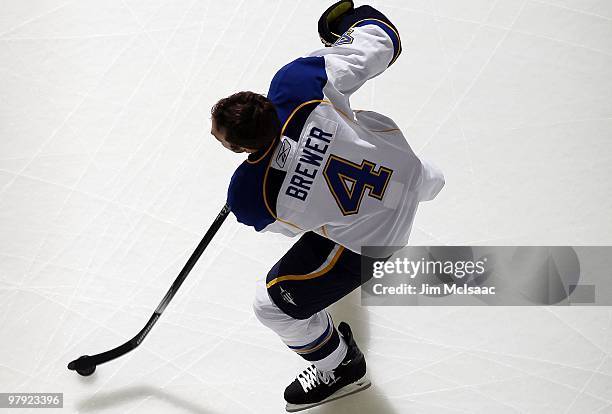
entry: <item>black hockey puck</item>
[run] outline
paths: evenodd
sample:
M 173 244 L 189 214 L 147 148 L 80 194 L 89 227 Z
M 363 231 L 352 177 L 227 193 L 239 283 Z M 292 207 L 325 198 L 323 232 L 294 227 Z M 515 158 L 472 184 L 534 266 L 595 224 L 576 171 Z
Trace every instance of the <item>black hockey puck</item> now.
M 77 367 L 78 363 L 78 361 L 80 361 L 85 362 L 82 360 L 90 358 L 88 355 L 83 355 L 76 360 L 69 363 L 68 365 L 68 369 L 72 370 L 76 370 L 77 373 L 82 376 L 88 376 L 92 375 L 95 371 L 96 370 L 96 366 L 95 365 L 91 365 L 83 367 Z

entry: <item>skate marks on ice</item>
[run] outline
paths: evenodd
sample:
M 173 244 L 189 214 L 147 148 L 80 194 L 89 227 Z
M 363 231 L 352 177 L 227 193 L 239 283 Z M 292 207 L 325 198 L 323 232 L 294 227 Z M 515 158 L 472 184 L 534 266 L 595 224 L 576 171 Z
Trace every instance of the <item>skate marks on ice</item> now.
M 112 412 L 123 412 L 125 408 L 144 402 L 149 399 L 153 399 L 162 402 L 171 407 L 171 412 L 176 412 L 194 414 L 215 414 L 216 412 L 195 403 L 191 400 L 182 398 L 162 389 L 150 386 L 137 385 L 117 390 L 98 394 L 94 396 L 78 401 L 76 405 L 77 411 L 81 413 Z
M 303 412 L 310 414 L 351 414 L 355 413 L 396 414 L 400 414 L 391 404 L 389 400 L 376 385 L 376 381 L 372 377 L 372 366 L 368 365 L 366 376 L 370 379 L 372 385 L 365 389 L 361 389 L 321 405 L 311 408 Z M 370 324 L 370 316 L 368 310 L 361 305 L 360 289 L 358 288 L 338 302 L 331 306 L 329 310 L 337 327 L 341 321 L 346 321 L 350 326 L 358 346 L 365 356 L 366 362 L 369 365 L 368 352 L 370 348 L 371 329 Z
M 305 414 L 352 414 L 356 413 L 365 414 L 399 414 L 396 408 L 393 407 L 386 396 L 373 384 L 370 387 L 355 393 L 346 395 L 337 399 L 316 407 L 311 408 L 306 411 L 301 411 Z

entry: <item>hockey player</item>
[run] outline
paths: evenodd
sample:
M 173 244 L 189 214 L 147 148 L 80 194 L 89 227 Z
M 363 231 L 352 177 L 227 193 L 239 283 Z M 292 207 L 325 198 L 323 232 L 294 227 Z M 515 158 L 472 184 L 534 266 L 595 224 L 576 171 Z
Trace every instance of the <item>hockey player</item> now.
M 406 246 L 418 203 L 435 197 L 444 185 L 443 176 L 438 170 L 415 155 L 396 124 L 386 116 L 373 112 L 352 110 L 348 98 L 367 81 L 379 75 L 396 62 L 402 50 L 398 30 L 382 13 L 369 6 L 354 7 L 353 1 L 338 1 L 324 12 L 319 22 L 319 35 L 326 47 L 289 63 L 278 71 L 272 80 L 267 96 L 249 92 L 240 92 L 219 101 L 212 109 L 212 134 L 229 150 L 249 153 L 248 159 L 235 171 L 229 186 L 227 202 L 238 221 L 261 231 L 270 231 L 301 237 L 258 284 L 254 304 L 255 314 L 262 323 L 273 330 L 289 348 L 311 363 L 286 389 L 284 395 L 288 411 L 299 411 L 367 388 L 371 384 L 366 376 L 366 362 L 353 337 L 349 325 L 343 322 L 336 328 L 326 308 L 361 285 L 360 264 L 362 246 Z

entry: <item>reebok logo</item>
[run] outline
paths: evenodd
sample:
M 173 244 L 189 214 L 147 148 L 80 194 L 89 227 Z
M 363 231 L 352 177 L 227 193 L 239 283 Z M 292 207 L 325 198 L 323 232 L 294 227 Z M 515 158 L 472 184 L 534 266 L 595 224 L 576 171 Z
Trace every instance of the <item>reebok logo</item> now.
M 275 160 L 276 166 L 280 169 L 284 169 L 289 156 L 291 151 L 291 144 L 288 139 L 283 139 L 279 145 L 279 148 L 276 155 Z

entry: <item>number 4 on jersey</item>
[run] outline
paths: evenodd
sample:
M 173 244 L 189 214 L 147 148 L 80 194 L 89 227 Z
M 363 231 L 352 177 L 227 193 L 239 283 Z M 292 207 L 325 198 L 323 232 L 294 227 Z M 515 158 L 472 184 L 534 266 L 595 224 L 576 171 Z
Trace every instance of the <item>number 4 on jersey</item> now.
M 331 154 L 324 170 L 324 175 L 330 190 L 344 216 L 358 213 L 366 188 L 369 192 L 368 195 L 379 200 L 382 200 L 393 171 L 381 165 L 377 171 L 373 170 L 377 165 L 364 159 L 360 165 Z

